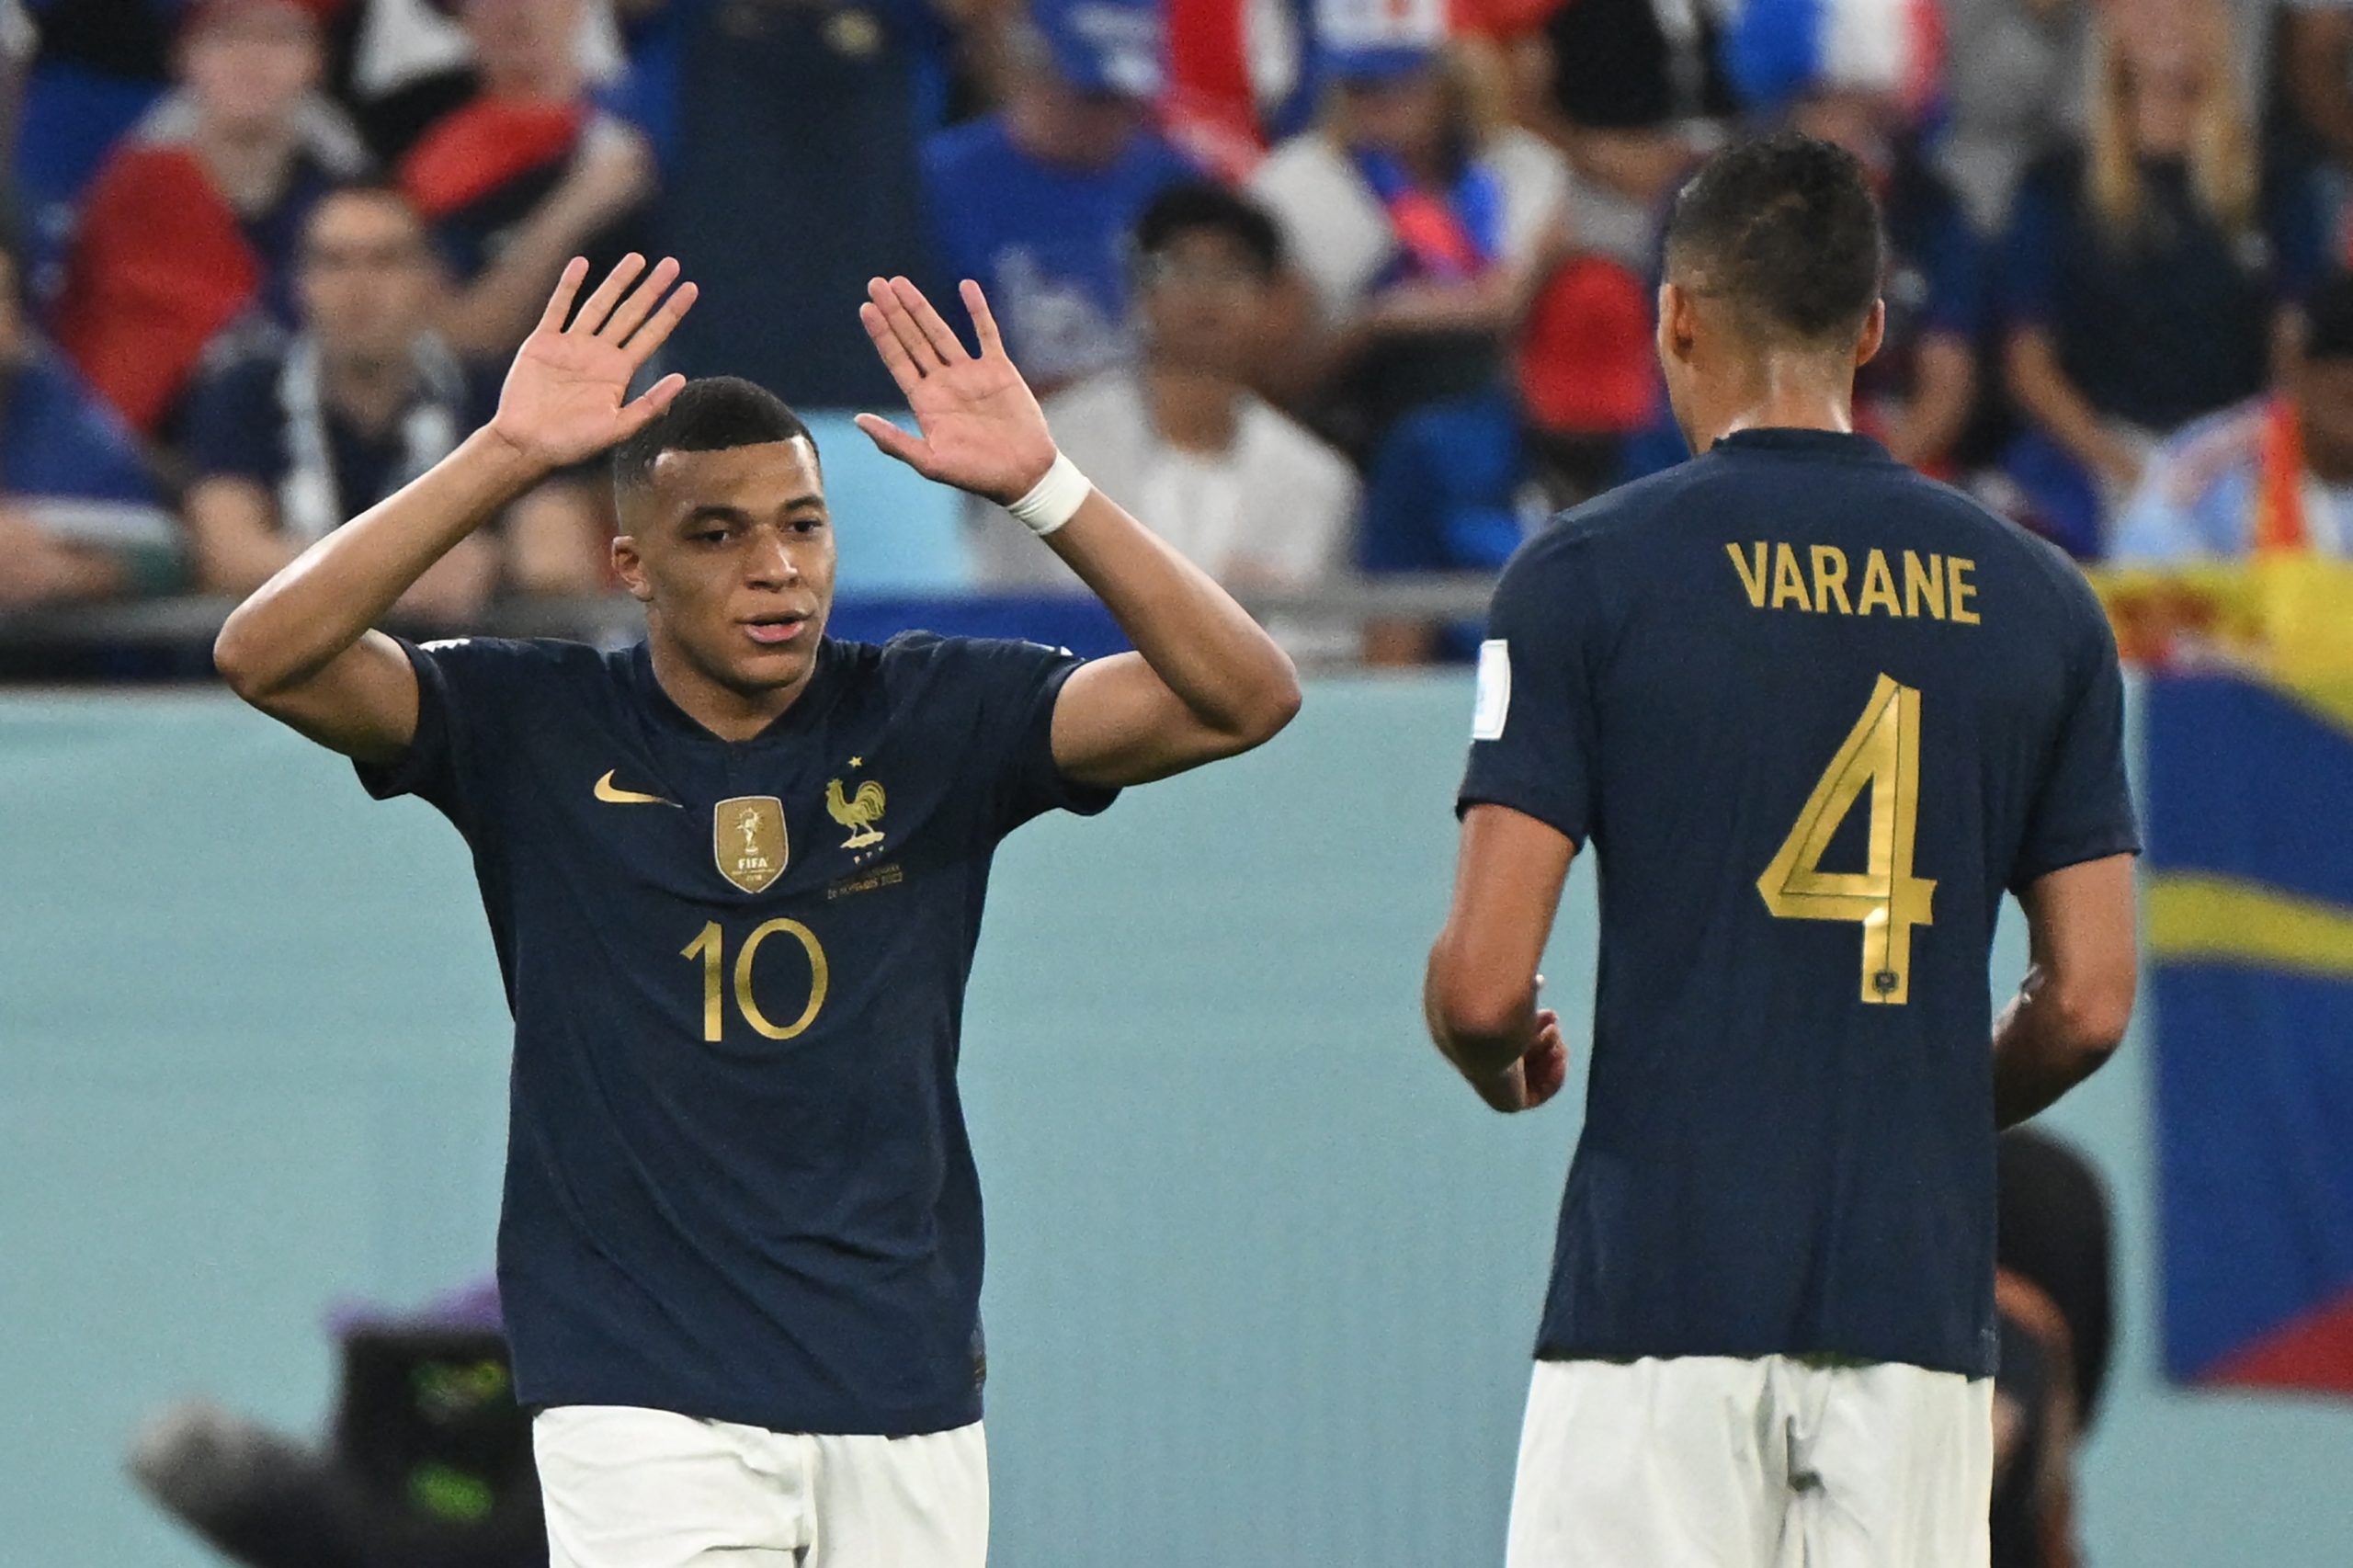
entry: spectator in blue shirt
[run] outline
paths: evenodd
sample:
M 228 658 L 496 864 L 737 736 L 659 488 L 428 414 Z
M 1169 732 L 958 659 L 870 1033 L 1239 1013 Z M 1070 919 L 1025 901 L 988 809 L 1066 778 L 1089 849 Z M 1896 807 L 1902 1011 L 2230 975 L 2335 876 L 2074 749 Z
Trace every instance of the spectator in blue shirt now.
M 2254 122 L 2241 100 L 2222 0 L 2183 0 L 2176 25 L 2120 28 L 2104 16 L 2094 21 L 2095 77 L 2086 144 L 2036 166 L 2018 192 L 2006 247 L 2005 301 L 2007 384 L 2029 426 L 2004 461 L 2032 523 L 2080 557 L 2100 553 L 2109 515 L 2136 485 L 2150 449 L 2181 425 L 2258 393 L 2322 259 L 2321 224 L 2308 183 L 2263 165 Z
M 427 325 L 439 281 L 423 223 L 399 190 L 373 186 L 346 187 L 320 202 L 307 221 L 295 268 L 304 329 L 289 342 L 211 368 L 191 396 L 188 447 L 194 475 L 184 502 L 202 585 L 218 594 L 247 594 L 326 533 L 375 504 L 440 460 L 495 410 L 496 372 L 465 366 Z M 414 618 L 444 623 L 465 622 L 503 583 L 521 592 L 589 592 L 603 585 L 604 522 L 585 486 L 558 482 L 517 502 L 501 531 L 472 535 L 425 576 L 400 607 Z
M 819 409 L 896 407 L 901 397 L 855 315 L 869 278 L 904 271 L 940 298 L 926 252 L 929 241 L 919 168 L 920 138 L 937 123 L 937 85 L 947 43 L 943 21 L 926 0 L 805 0 L 790 4 L 667 0 L 638 42 L 631 114 L 647 124 L 662 160 L 661 249 L 676 256 L 702 294 L 665 349 L 669 369 L 695 377 L 732 373 L 782 391 L 796 406 Z M 992 290 L 1001 321 L 1009 319 L 1002 296 Z
M 1150 125 L 1151 99 L 1161 85 L 1161 17 L 1157 6 L 1128 0 L 1034 0 L 1031 20 L 1015 24 L 1006 41 L 1010 74 L 1006 104 L 1000 113 L 941 132 L 924 150 L 925 184 L 941 260 L 959 277 L 978 279 L 988 291 L 1010 352 L 1041 393 L 1131 358 L 1129 290 L 1123 240 L 1154 196 L 1198 171 Z
M 130 429 L 27 321 L 17 243 L 10 235 L 0 252 L 0 608 L 111 597 L 172 586 L 178 576 L 179 530 L 159 502 L 155 487 Z

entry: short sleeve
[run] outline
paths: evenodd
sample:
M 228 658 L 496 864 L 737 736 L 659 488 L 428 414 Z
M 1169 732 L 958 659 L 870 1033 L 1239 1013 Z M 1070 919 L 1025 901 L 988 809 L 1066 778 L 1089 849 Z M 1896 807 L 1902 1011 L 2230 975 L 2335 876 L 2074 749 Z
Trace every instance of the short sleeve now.
M 963 676 L 973 687 L 978 707 L 978 744 L 987 767 L 983 776 L 995 780 L 995 832 L 1001 836 L 1045 812 L 1061 809 L 1086 815 L 1102 812 L 1117 798 L 1117 790 L 1083 785 L 1067 778 L 1053 756 L 1051 733 L 1054 710 L 1064 682 L 1085 662 L 1069 651 L 1025 642 L 973 639 L 949 642 Z
M 190 392 L 185 440 L 191 469 L 197 478 L 238 477 L 265 485 L 276 483 L 286 469 L 282 447 L 283 416 L 275 398 L 275 362 L 252 358 L 223 367 L 201 380 Z
M 1598 809 L 1594 647 L 1597 642 L 1599 598 L 1591 583 L 1589 546 L 1556 534 L 1540 537 L 1507 567 L 1495 594 L 1486 637 L 1480 649 L 1472 747 L 1457 803 L 1458 815 L 1475 804 L 1499 804 L 1545 823 L 1582 847 L 1591 832 Z
M 2137 854 L 2141 846 L 2129 791 L 2124 750 L 2123 683 L 2113 635 L 2095 597 L 2077 577 L 2074 609 L 2082 628 L 2070 699 L 2040 780 L 2009 885 L 2017 892 L 2053 870 L 2117 854 Z
M 416 644 L 396 639 L 415 672 L 420 699 L 416 729 L 405 752 L 387 764 L 354 763 L 360 783 L 379 801 L 412 794 L 436 807 L 472 841 L 486 820 L 491 780 L 485 776 L 499 749 L 483 741 L 509 730 L 508 716 L 520 712 L 531 696 L 530 671 L 543 661 L 539 645 L 487 638 L 456 638 Z

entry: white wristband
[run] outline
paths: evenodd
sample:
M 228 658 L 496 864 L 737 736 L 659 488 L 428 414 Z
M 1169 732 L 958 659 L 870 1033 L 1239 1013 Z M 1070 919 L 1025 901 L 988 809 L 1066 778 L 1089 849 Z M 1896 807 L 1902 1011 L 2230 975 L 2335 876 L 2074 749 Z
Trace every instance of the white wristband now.
M 1058 453 L 1053 464 L 1027 494 L 1007 505 L 1006 511 L 1040 538 L 1049 536 L 1066 524 L 1092 491 L 1092 483 L 1065 454 Z

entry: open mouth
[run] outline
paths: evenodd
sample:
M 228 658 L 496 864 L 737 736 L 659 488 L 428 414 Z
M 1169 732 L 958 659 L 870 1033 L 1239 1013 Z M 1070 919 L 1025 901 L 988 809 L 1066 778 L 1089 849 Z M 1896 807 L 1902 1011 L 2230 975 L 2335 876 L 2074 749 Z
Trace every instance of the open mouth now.
M 741 623 L 751 640 L 764 646 L 777 646 L 791 642 L 801 635 L 809 621 L 809 616 L 797 612 L 777 612 L 773 614 L 748 618 Z

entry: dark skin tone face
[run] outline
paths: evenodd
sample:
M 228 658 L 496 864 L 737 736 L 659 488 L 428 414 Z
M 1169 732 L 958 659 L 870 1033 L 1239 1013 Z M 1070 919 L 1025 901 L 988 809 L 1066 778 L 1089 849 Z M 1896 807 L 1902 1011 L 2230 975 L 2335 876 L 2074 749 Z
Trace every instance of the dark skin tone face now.
M 620 494 L 622 535 L 613 543 L 615 565 L 629 592 L 647 607 L 649 646 L 657 677 L 680 708 L 727 740 L 749 738 L 789 707 L 807 687 L 833 597 L 836 550 L 815 452 L 807 442 L 796 439 L 711 451 L 666 451 L 655 460 L 649 483 Z

